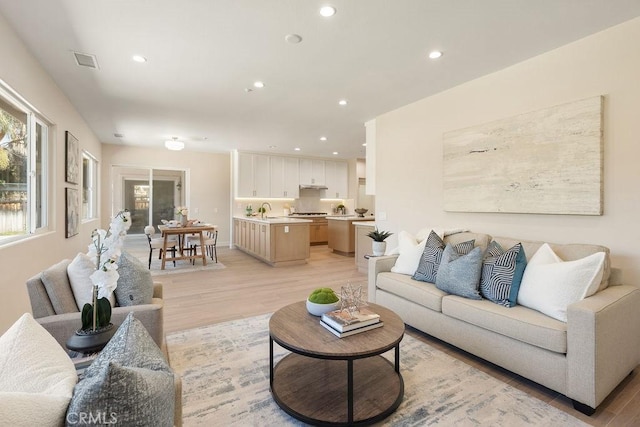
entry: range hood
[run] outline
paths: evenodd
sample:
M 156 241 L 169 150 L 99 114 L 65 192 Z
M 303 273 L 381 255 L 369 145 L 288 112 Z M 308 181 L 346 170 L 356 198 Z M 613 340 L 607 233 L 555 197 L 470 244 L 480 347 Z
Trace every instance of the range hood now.
M 305 184 L 300 184 L 299 187 L 301 190 L 306 189 L 321 190 L 325 190 L 329 188 L 325 185 Z

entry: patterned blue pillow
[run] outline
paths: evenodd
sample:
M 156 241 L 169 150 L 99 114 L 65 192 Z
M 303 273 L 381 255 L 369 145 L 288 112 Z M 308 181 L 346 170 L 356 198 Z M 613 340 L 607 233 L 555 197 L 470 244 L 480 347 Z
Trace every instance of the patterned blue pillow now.
M 506 251 L 496 242 L 492 241 L 487 249 L 485 258 L 483 262 L 480 284 L 480 289 L 482 296 L 498 304 L 508 307 L 512 307 L 516 305 L 517 297 L 525 268 L 527 263 L 524 249 L 521 242 Z
M 439 266 L 441 262 L 442 255 L 446 246 L 442 239 L 432 230 L 429 235 L 417 269 L 411 279 L 432 283 L 435 283 Z M 469 241 L 460 243 L 454 246 L 458 254 L 467 254 L 474 248 L 475 240 L 471 240 Z
M 456 249 L 451 245 L 447 245 L 444 250 L 435 283 L 437 288 L 451 294 L 458 295 L 467 298 L 479 300 L 482 299 L 478 290 L 482 266 L 483 253 L 480 247 L 475 248 L 467 254 L 462 255 L 457 253 Z

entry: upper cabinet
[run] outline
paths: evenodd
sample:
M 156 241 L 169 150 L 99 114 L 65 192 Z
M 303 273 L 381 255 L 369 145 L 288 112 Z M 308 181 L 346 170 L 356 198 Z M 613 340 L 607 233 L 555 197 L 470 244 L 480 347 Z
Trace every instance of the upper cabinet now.
M 270 156 L 271 175 L 270 192 L 272 198 L 299 198 L 299 158 L 289 157 Z
M 270 197 L 270 163 L 268 155 L 245 153 L 238 153 L 237 162 L 237 197 L 256 197 L 263 198 Z
M 348 198 L 348 166 L 347 162 L 341 161 L 325 161 L 325 174 L 327 189 L 325 192 L 325 198 L 336 199 L 343 199 Z
M 235 152 L 235 160 L 236 198 L 287 198 L 294 199 L 299 198 L 299 185 L 323 185 L 328 187 L 321 192 L 322 198 L 333 199 L 343 199 L 348 198 L 348 163 L 344 161 L 336 161 L 288 156 L 275 156 L 263 154 L 240 152 Z
M 299 166 L 299 185 L 326 185 L 325 176 L 325 160 L 301 158 Z

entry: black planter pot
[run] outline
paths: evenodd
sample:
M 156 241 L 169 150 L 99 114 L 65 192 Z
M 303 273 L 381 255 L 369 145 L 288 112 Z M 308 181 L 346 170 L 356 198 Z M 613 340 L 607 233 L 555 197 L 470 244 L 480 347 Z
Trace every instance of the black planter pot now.
M 112 323 L 95 331 L 88 331 L 78 330 L 66 341 L 66 347 L 70 350 L 85 353 L 91 353 L 100 351 L 109 341 L 115 333 L 117 329 Z

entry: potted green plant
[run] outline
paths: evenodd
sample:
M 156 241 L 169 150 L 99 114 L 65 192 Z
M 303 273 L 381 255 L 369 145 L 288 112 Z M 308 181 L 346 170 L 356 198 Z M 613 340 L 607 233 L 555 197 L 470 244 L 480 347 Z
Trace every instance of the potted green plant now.
M 309 313 L 315 316 L 320 316 L 327 312 L 335 310 L 338 308 L 339 298 L 331 288 L 316 288 L 309 296 L 306 302 L 306 306 Z
M 372 245 L 373 256 L 379 256 L 384 255 L 386 248 L 386 244 L 385 239 L 394 233 L 386 231 L 379 231 L 376 226 L 374 231 L 369 232 L 367 235 L 373 240 Z

